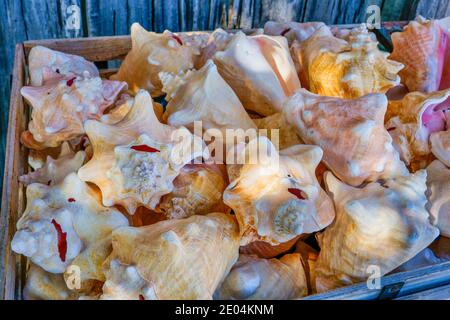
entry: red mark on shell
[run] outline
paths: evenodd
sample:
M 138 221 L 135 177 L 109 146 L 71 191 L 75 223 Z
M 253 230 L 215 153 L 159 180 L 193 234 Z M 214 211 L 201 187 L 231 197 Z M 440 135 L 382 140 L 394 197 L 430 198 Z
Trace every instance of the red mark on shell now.
M 63 232 L 61 227 L 54 218 L 51 222 L 55 228 L 57 232 L 58 242 L 58 249 L 60 258 L 62 262 L 65 262 L 66 258 L 67 248 L 67 233 Z
M 289 32 L 291 31 L 291 28 L 286 28 L 288 29 L 283 30 L 280 35 L 283 36 L 284 36 Z
M 396 130 L 396 127 L 391 127 L 393 128 L 388 128 L 387 131 L 390 132 Z
M 176 35 L 172 35 L 173 39 L 174 39 L 180 44 L 178 45 L 183 45 L 183 43 L 181 39 L 181 38 Z
M 145 298 L 141 293 L 139 296 L 139 300 L 144 301 L 145 299 Z
M 70 79 L 66 82 L 67 86 L 71 87 L 74 83 L 74 82 L 76 79 L 76 77 Z
M 76 199 L 73 198 L 69 198 L 68 201 L 69 202 L 71 203 L 76 202 Z
M 142 152 L 155 153 L 160 152 L 160 150 L 153 148 L 147 145 L 140 145 L 136 146 L 133 146 L 130 148 L 136 151 Z
M 300 189 L 294 188 L 289 188 L 288 190 L 291 194 L 295 195 L 298 199 L 303 200 L 305 200 L 306 199 L 303 194 L 303 193 Z

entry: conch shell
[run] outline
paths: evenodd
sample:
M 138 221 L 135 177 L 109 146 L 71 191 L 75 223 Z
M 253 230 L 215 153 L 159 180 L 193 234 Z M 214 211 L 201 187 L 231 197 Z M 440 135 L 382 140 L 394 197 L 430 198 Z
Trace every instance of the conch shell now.
M 433 242 L 439 235 L 439 230 L 429 222 L 429 214 L 425 208 L 427 200 L 425 196 L 426 186 L 426 171 L 422 170 L 411 175 L 388 180 L 382 184 L 377 182 L 371 183 L 360 189 L 349 186 L 339 181 L 328 171 L 325 176 L 326 188 L 333 196 L 336 209 L 336 221 L 322 233 L 318 238 L 321 249 L 315 268 L 316 284 L 317 292 L 321 292 L 363 281 L 369 276 L 368 269 L 371 265 L 379 268 L 380 276 L 383 276 L 401 265 L 415 256 Z
M 400 84 L 399 71 L 403 68 L 402 64 L 386 58 L 390 55 L 378 49 L 378 44 L 370 35 L 366 26 L 362 26 L 351 31 L 347 41 L 334 37 L 328 27 L 324 26 L 316 31 L 309 39 L 301 43 L 295 42 L 291 49 L 301 75 L 302 85 L 314 93 L 324 96 L 330 96 L 348 99 L 355 99 L 371 93 L 385 93 L 391 88 Z
M 248 244 L 240 247 L 240 253 L 246 255 L 254 255 L 260 258 L 271 259 L 279 256 L 286 253 L 290 252 L 297 242 L 300 237 L 296 237 L 289 241 L 276 245 L 272 245 L 269 243 L 262 241 L 255 241 Z
M 162 213 L 169 219 L 177 219 L 186 218 L 195 214 L 200 215 L 204 215 L 213 212 L 227 212 L 228 210 L 222 201 L 222 195 L 228 184 L 228 179 L 224 165 L 221 166 L 213 164 L 199 164 L 195 165 L 188 164 L 181 169 L 180 173 L 173 183 L 175 188 L 170 194 L 163 196 L 156 210 Z
M 268 260 L 246 255 L 240 255 L 238 261 L 234 266 L 222 284 L 214 294 L 214 298 L 218 300 L 284 300 L 297 299 L 306 296 L 308 292 L 306 278 L 302 263 L 300 254 L 288 254 L 279 259 L 272 259 Z
M 50 273 L 62 273 L 84 252 L 94 246 L 98 247 L 99 243 L 103 243 L 107 252 L 109 247 L 108 239 L 115 228 L 128 225 L 127 219 L 116 209 L 103 207 L 100 203 L 97 194 L 78 178 L 75 173 L 70 173 L 60 185 L 50 186 L 39 184 L 33 184 L 27 187 L 27 208 L 17 224 L 17 231 L 11 243 L 14 252 L 28 256 L 32 262 Z M 95 263 L 84 265 L 79 265 L 82 275 L 91 273 L 90 268 L 96 268 Z M 103 258 L 103 260 L 109 255 L 108 251 Z M 100 273 L 94 276 L 101 278 Z
M 417 92 L 409 93 L 401 101 L 390 101 L 388 106 L 386 127 L 393 138 L 394 146 L 398 151 L 402 160 L 409 165 L 414 167 L 425 168 L 430 154 L 430 134 L 437 133 L 447 129 L 445 110 L 450 108 L 450 90 L 445 90 L 428 94 Z M 420 165 L 423 161 L 426 165 Z
M 98 77 L 99 73 L 97 67 L 92 63 L 79 56 L 72 55 L 52 50 L 42 46 L 36 46 L 31 49 L 28 57 L 28 61 L 30 80 L 30 85 L 36 87 L 41 86 L 53 81 L 61 78 L 62 76 L 66 78 L 77 76 L 84 76 L 87 74 L 91 77 Z
M 287 41 L 284 37 L 273 37 L 265 35 L 247 36 L 243 32 L 238 32 L 232 39 L 226 47 L 224 51 L 217 52 L 214 56 L 214 61 L 221 75 L 234 90 L 246 109 L 254 111 L 262 115 L 267 116 L 271 115 L 276 112 L 281 111 L 284 100 L 301 87 L 291 56 L 290 57 Z
M 264 26 L 264 33 L 268 35 L 275 36 L 283 36 L 287 38 L 290 46 L 295 41 L 302 42 L 306 40 L 311 36 L 319 29 L 326 25 L 322 22 L 309 22 L 305 23 L 293 22 L 283 22 L 267 21 Z
M 441 161 L 447 166 L 450 167 L 450 112 L 446 112 L 447 122 L 447 131 L 444 131 L 433 133 L 430 138 L 431 148 L 432 153 Z
M 298 145 L 278 152 L 269 140 L 264 136 L 250 141 L 242 153 L 246 158 L 250 157 L 249 161 L 241 167 L 238 178 L 231 182 L 225 191 L 223 197 L 225 203 L 235 211 L 243 237 L 241 244 L 245 245 L 254 241 L 265 241 L 272 245 L 276 245 L 287 242 L 303 234 L 309 234 L 327 227 L 334 220 L 334 210 L 331 200 L 319 185 L 315 175 L 315 170 L 321 159 L 323 152 L 319 147 L 313 146 Z M 252 163 L 251 157 L 257 153 L 260 159 Z
M 450 20 L 427 20 L 419 16 L 416 21 L 411 21 L 405 28 L 403 32 L 394 33 L 392 36 L 394 50 L 390 58 L 405 64 L 405 69 L 400 72 L 402 80 L 411 92 L 415 91 L 426 92 L 433 92 L 450 88 L 450 31 L 448 27 Z
M 431 214 L 433 226 L 434 225 L 439 228 L 442 236 L 450 237 L 450 169 L 439 161 L 437 159 L 427 167 L 427 183 L 428 189 L 427 194 L 429 202 L 428 201 L 427 208 Z
M 299 135 L 306 143 L 318 145 L 324 150 L 324 163 L 343 181 L 354 186 L 358 186 L 367 181 L 375 181 L 381 178 L 389 178 L 409 173 L 392 144 L 392 139 L 384 125 L 384 118 L 388 103 L 386 96 L 382 94 L 372 94 L 358 99 L 350 100 L 328 97 L 321 97 L 302 89 L 289 99 L 284 108 L 285 116 L 291 124 L 295 126 Z
M 164 72 L 177 73 L 181 71 L 186 71 L 194 67 L 194 59 L 197 51 L 192 47 L 183 43 L 179 36 L 167 31 L 161 34 L 146 31 L 140 24 L 134 23 L 131 27 L 132 48 L 123 62 L 117 74 L 113 75 L 110 79 L 115 80 L 126 81 L 131 91 L 136 94 L 140 89 L 148 90 L 154 98 L 162 95 L 162 85 L 158 76 L 159 72 Z
M 63 143 L 60 155 L 55 160 L 51 156 L 47 156 L 47 160 L 41 168 L 22 176 L 18 180 L 26 186 L 34 183 L 38 183 L 50 185 L 55 185 L 61 183 L 67 175 L 73 172 L 77 172 L 79 168 L 83 165 L 86 155 L 84 151 L 80 151 L 76 153 L 71 150 L 67 142 Z
M 106 269 L 107 280 L 104 285 L 102 299 L 108 299 L 121 300 L 125 299 L 144 300 L 180 300 L 211 299 L 214 292 L 238 259 L 239 235 L 238 225 L 233 217 L 222 213 L 214 213 L 204 216 L 195 215 L 186 219 L 164 221 L 143 228 L 122 228 L 113 233 L 113 251 Z
M 197 69 L 201 69 L 205 65 L 208 60 L 213 58 L 213 57 L 216 52 L 225 50 L 226 47 L 233 37 L 233 34 L 226 31 L 220 28 L 219 28 L 210 34 L 210 35 L 205 46 L 202 48 L 200 57 L 197 60 L 195 67 Z
M 122 82 L 103 80 L 98 77 L 90 78 L 92 77 L 79 76 L 68 79 L 60 79 L 40 87 L 24 87 L 20 90 L 22 95 L 32 107 L 32 119 L 29 125 L 29 130 L 22 135 L 22 141 L 27 147 L 43 149 L 49 147 L 57 147 L 63 142 L 82 136 L 84 133 L 83 122 L 89 119 L 99 119 L 105 110 L 112 105 L 121 91 L 127 87 L 126 83 Z M 29 136 L 31 132 L 32 137 Z
M 182 167 L 196 158 L 204 156 L 203 144 L 200 138 L 194 136 L 185 128 L 177 129 L 161 123 L 157 119 L 153 109 L 152 100 L 148 92 L 141 90 L 136 96 L 130 112 L 124 119 L 114 125 L 105 124 L 98 121 L 92 120 L 85 123 L 86 132 L 93 146 L 94 154 L 92 159 L 78 171 L 78 175 L 84 181 L 92 182 L 99 187 L 102 193 L 102 201 L 105 206 L 121 205 L 132 215 L 138 206 L 144 206 L 150 209 L 155 209 L 162 196 L 169 193 L 173 190 L 173 181 L 178 175 Z

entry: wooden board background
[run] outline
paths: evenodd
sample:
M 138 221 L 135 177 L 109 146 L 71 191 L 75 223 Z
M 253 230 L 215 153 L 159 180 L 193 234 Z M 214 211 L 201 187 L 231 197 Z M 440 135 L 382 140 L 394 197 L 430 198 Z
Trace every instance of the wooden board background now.
M 211 30 L 220 26 L 226 28 L 245 28 L 262 27 L 267 20 L 290 21 L 321 21 L 331 24 L 359 23 L 366 20 L 366 7 L 375 4 L 382 8 L 382 21 L 405 20 L 414 19 L 417 14 L 421 14 L 428 18 L 440 18 L 450 15 L 450 0 L 0 0 L 0 168 L 4 167 L 4 155 L 7 126 L 9 97 L 15 44 L 26 40 L 39 39 L 84 37 L 128 34 L 131 23 L 138 22 L 148 29 L 160 32 L 167 28 L 173 31 Z M 67 26 L 67 19 L 71 16 L 70 5 L 80 6 L 82 18 L 79 30 L 70 30 Z M 3 178 L 3 170 L 0 169 L 0 182 Z

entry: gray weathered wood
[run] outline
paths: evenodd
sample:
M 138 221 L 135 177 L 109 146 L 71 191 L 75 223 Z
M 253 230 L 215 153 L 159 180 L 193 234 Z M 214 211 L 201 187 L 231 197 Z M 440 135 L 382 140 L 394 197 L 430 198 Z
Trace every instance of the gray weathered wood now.
M 397 300 L 449 300 L 450 298 L 450 285 L 446 285 L 446 286 L 439 287 L 428 290 L 414 294 L 403 297 L 396 299 Z

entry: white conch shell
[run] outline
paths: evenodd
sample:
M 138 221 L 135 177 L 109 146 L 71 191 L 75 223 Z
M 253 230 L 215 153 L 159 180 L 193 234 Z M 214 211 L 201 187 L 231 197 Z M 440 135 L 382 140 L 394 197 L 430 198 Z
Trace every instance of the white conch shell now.
M 450 108 L 450 90 L 428 93 L 415 92 L 407 94 L 402 100 L 389 102 L 386 118 L 386 127 L 389 131 L 393 139 L 394 146 L 399 152 L 402 160 L 413 167 L 425 168 L 427 164 L 426 162 L 431 152 L 430 147 L 430 135 L 441 132 L 446 129 L 446 121 L 445 110 Z M 420 162 L 425 162 L 425 166 L 421 165 Z
M 220 129 L 224 134 L 226 129 L 256 129 L 255 124 L 246 112 L 238 98 L 231 88 L 219 74 L 215 65 L 212 60 L 208 60 L 206 64 L 199 70 L 188 71 L 185 75 L 176 75 L 165 73 L 160 74 L 161 80 L 163 84 L 163 91 L 167 93 L 166 100 L 169 101 L 164 116 L 164 120 L 170 125 L 177 127 L 184 126 L 193 131 L 195 121 L 201 121 L 203 129 Z
M 374 265 L 379 267 L 380 277 L 388 273 L 412 258 L 429 245 L 439 236 L 439 230 L 430 224 L 429 214 L 425 208 L 427 200 L 425 196 L 426 186 L 426 171 L 422 170 L 412 175 L 388 180 L 382 185 L 376 182 L 367 184 L 363 189 L 351 187 L 341 182 L 328 171 L 325 176 L 326 188 L 333 196 L 336 208 L 336 221 L 322 233 L 318 238 L 321 249 L 315 268 L 316 284 L 317 291 L 321 292 L 363 281 L 369 276 L 368 267 Z
M 384 118 L 388 103 L 386 96 L 382 94 L 373 94 L 357 99 L 351 100 L 329 97 L 321 97 L 302 89 L 289 99 L 284 108 L 285 116 L 291 124 L 295 126 L 299 135 L 306 143 L 318 145 L 324 150 L 324 162 L 340 179 L 349 184 L 356 186 L 368 181 L 375 181 L 381 178 L 388 178 L 409 173 L 392 144 L 392 139 L 384 125 Z
M 306 278 L 302 263 L 300 254 L 288 254 L 279 259 L 263 259 L 247 255 L 240 255 L 238 261 L 233 267 L 224 281 L 214 294 L 214 299 L 221 300 L 279 300 L 298 299 L 307 295 L 308 291 Z
M 162 85 L 158 76 L 159 72 L 164 72 L 177 73 L 181 71 L 186 71 L 194 67 L 194 62 L 195 52 L 194 48 L 184 44 L 178 36 L 167 31 L 161 34 L 146 31 L 140 24 L 134 23 L 131 27 L 132 48 L 123 62 L 117 74 L 111 77 L 112 80 L 119 80 L 127 82 L 131 91 L 136 94 L 140 89 L 148 90 L 154 98 L 162 95 Z
M 88 250 L 90 245 L 95 245 L 111 235 L 112 230 L 118 227 L 128 225 L 127 219 L 116 209 L 103 207 L 94 191 L 78 178 L 75 173 L 70 173 L 61 184 L 53 186 L 38 184 L 33 184 L 27 187 L 27 208 L 17 224 L 17 231 L 11 243 L 11 247 L 15 252 L 29 257 L 31 261 L 45 270 L 52 273 L 63 273 L 83 250 Z M 88 272 L 86 269 L 81 272 Z
M 30 86 L 41 86 L 47 83 L 58 79 L 62 76 L 66 77 L 79 76 L 83 76 L 87 73 L 91 77 L 98 77 L 99 73 L 97 67 L 92 63 L 79 56 L 67 54 L 49 49 L 42 46 L 36 46 L 31 49 L 28 58 L 30 81 Z
M 436 160 L 427 167 L 427 183 L 428 189 L 427 194 L 429 202 L 428 201 L 427 208 L 431 214 L 433 226 L 434 225 L 439 228 L 442 236 L 450 237 L 450 169 L 439 161 Z
M 275 113 L 274 115 L 259 119 L 252 119 L 257 126 L 259 130 L 260 129 L 259 133 L 263 133 L 261 130 L 267 130 L 268 136 L 270 140 L 274 142 L 278 139 L 278 145 L 276 142 L 275 145 L 281 150 L 288 148 L 292 146 L 300 144 L 304 144 L 301 138 L 297 135 L 295 127 L 290 124 L 284 117 L 283 113 Z
M 450 20 L 427 20 L 419 16 L 416 21 L 412 21 L 405 27 L 403 32 L 397 32 L 392 35 L 394 50 L 390 58 L 403 63 L 406 67 L 400 74 L 403 83 L 407 86 L 410 91 L 431 92 L 450 88 L 450 29 L 445 25 Z
M 306 40 L 315 33 L 318 29 L 326 25 L 322 22 L 309 22 L 305 23 L 293 22 L 282 22 L 268 21 L 264 26 L 264 33 L 268 35 L 275 36 L 283 36 L 287 38 L 290 46 L 295 40 L 301 42 Z
M 450 112 L 447 112 L 446 115 L 449 120 L 447 120 L 447 131 L 444 131 L 433 133 L 430 138 L 431 146 L 431 150 L 434 155 L 447 166 L 450 167 Z
M 82 180 L 94 183 L 99 187 L 102 193 L 102 201 L 105 206 L 121 205 L 127 209 L 128 213 L 133 214 L 138 206 L 143 206 L 154 210 L 163 195 L 170 193 L 173 189 L 173 181 L 177 176 L 184 165 L 199 157 L 204 156 L 203 144 L 200 138 L 194 136 L 184 127 L 178 129 L 161 123 L 157 120 L 153 107 L 152 100 L 148 92 L 141 90 L 136 96 L 130 112 L 124 119 L 114 125 L 110 125 L 92 120 L 85 123 L 86 132 L 93 146 L 94 154 L 92 159 L 79 170 L 78 174 Z
M 233 217 L 222 213 L 214 213 L 204 216 L 195 215 L 186 219 L 164 221 L 148 226 L 140 228 L 120 228 L 112 235 L 113 251 L 106 269 L 107 280 L 104 285 L 102 299 L 143 299 L 148 300 L 211 299 L 214 292 L 238 258 L 239 238 L 238 225 Z
M 175 188 L 170 194 L 163 196 L 157 208 L 157 212 L 161 212 L 169 219 L 177 219 L 189 217 L 195 214 L 200 215 L 204 215 L 213 212 L 227 212 L 228 210 L 222 201 L 222 195 L 228 184 L 228 179 L 224 165 L 221 166 L 213 164 L 188 164 L 181 169 L 180 173 L 173 183 Z
M 22 141 L 27 147 L 36 148 L 40 145 L 42 150 L 46 147 L 57 147 L 63 142 L 82 136 L 85 132 L 83 126 L 84 121 L 91 119 L 99 119 L 107 108 L 112 105 L 120 92 L 127 87 L 126 83 L 122 82 L 103 80 L 98 77 L 93 78 L 80 76 L 69 79 L 62 79 L 50 83 L 40 87 L 22 87 L 21 92 L 22 96 L 27 100 L 32 107 L 32 119 L 29 124 L 29 132 L 23 132 Z M 31 138 L 35 141 L 28 142 Z M 31 133 L 32 137 L 26 137 Z
M 223 51 L 231 40 L 234 34 L 229 33 L 222 29 L 218 28 L 213 32 L 210 35 L 206 44 L 201 51 L 201 55 L 197 61 L 195 65 L 195 69 L 201 69 L 205 65 L 208 60 L 213 58 L 214 54 L 219 51 Z
M 83 165 L 86 155 L 84 151 L 80 151 L 76 153 L 71 150 L 67 142 L 63 143 L 60 155 L 55 160 L 51 156 L 47 156 L 47 160 L 41 168 L 22 176 L 18 180 L 26 186 L 33 183 L 38 183 L 50 185 L 53 185 L 61 183 L 67 175 L 73 172 L 77 172 L 79 168 Z
M 272 245 L 277 245 L 291 240 L 302 234 L 309 234 L 327 227 L 334 220 L 334 210 L 331 200 L 320 186 L 315 175 L 315 170 L 321 159 L 323 152 L 319 147 L 314 146 L 298 145 L 278 152 L 269 140 L 264 136 L 250 141 L 241 155 L 251 159 L 240 169 L 239 177 L 232 182 L 225 191 L 223 197 L 225 203 L 234 210 L 243 235 L 242 246 L 254 241 L 265 241 Z M 252 163 L 251 158 L 258 154 L 259 160 Z M 262 154 L 267 151 L 267 155 Z
M 281 110 L 284 100 L 301 87 L 292 59 L 289 53 L 287 41 L 284 37 L 273 37 L 265 35 L 247 36 L 243 32 L 238 32 L 232 39 L 226 47 L 224 51 L 217 52 L 214 56 L 214 60 L 221 75 L 234 90 L 246 109 L 254 111 L 262 115 L 267 116 Z
M 301 43 L 295 42 L 291 49 L 294 60 L 301 75 L 302 85 L 314 93 L 321 95 L 352 99 L 361 97 L 371 93 L 385 93 L 391 88 L 400 84 L 399 72 L 404 66 L 400 63 L 386 59 L 390 55 L 378 49 L 378 42 L 373 40 L 365 25 L 351 31 L 347 41 L 334 37 L 329 29 L 325 26 L 316 31 L 309 39 Z

